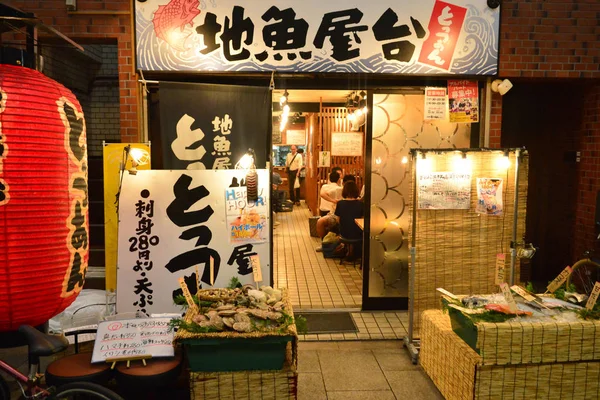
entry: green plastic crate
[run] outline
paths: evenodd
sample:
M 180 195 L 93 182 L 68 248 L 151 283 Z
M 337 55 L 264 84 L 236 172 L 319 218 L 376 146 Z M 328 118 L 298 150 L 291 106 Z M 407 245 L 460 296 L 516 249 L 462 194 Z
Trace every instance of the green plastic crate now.
M 480 352 L 477 346 L 478 333 L 477 328 L 465 315 L 458 310 L 450 307 L 449 306 L 448 311 L 453 331 L 471 347 L 475 351 L 479 354 Z
M 294 340 L 294 336 L 269 336 L 258 338 L 225 338 L 187 339 L 181 340 L 186 349 L 190 370 L 194 372 L 214 372 L 260 370 L 281 370 L 285 364 L 287 343 Z

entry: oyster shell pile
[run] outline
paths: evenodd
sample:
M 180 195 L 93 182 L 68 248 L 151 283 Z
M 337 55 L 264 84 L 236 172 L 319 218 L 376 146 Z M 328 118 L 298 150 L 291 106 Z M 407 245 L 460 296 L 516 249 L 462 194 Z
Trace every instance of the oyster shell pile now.
M 211 297 L 212 301 L 211 307 L 203 307 L 201 312 L 192 317 L 192 321 L 199 326 L 208 328 L 212 331 L 235 331 L 245 333 L 256 331 L 275 330 L 280 328 L 280 321 L 285 315 L 285 305 L 282 299 L 282 291 L 268 286 L 262 286 L 259 291 L 249 284 L 241 288 L 231 289 L 213 289 L 200 291 L 199 298 L 206 299 Z

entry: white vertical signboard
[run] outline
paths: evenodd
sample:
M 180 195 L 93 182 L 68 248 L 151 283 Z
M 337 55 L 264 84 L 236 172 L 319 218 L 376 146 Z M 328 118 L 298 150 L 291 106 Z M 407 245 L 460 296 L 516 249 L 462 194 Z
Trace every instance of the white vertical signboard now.
M 153 170 L 149 171 L 138 171 L 137 175 L 124 175 L 119 205 L 119 244 L 117 286 L 117 312 L 143 311 L 148 314 L 155 313 L 179 312 L 181 308 L 173 303 L 173 296 L 182 292 L 178 279 L 183 277 L 189 288 L 196 288 L 196 269 L 200 274 L 200 282 L 203 288 L 209 287 L 214 279 L 214 287 L 226 287 L 232 277 L 236 277 L 244 284 L 253 284 L 252 256 L 259 255 L 262 260 L 270 260 L 270 233 L 268 227 L 269 180 L 267 170 L 258 170 L 258 201 L 247 203 L 245 187 L 239 186 L 245 178 L 245 172 L 238 170 Z M 266 283 L 271 283 L 269 264 L 264 263 L 263 278 Z M 236 212 L 236 217 L 228 216 L 231 211 Z

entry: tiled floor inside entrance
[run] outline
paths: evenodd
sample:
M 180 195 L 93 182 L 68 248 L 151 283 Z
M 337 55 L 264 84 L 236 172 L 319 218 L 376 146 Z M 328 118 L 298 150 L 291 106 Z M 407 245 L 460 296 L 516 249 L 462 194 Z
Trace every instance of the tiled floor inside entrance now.
M 320 240 L 310 236 L 308 220 L 311 214 L 305 203 L 290 212 L 277 214 L 276 220 L 280 223 L 274 228 L 274 281 L 277 287 L 287 287 L 295 310 L 299 315 L 304 310 L 327 309 L 344 309 L 352 312 L 352 316 L 358 329 L 358 333 L 316 334 L 300 335 L 300 340 L 309 341 L 372 340 L 401 339 L 406 336 L 408 327 L 408 316 L 406 312 L 360 312 L 362 299 L 362 271 L 348 263 L 340 265 L 338 259 L 325 259 L 321 253 L 315 251 L 320 245 Z
M 277 286 L 288 288 L 293 307 L 297 309 L 318 309 L 349 308 L 360 309 L 362 297 L 362 275 L 358 265 L 354 267 L 349 262 L 339 266 L 339 259 L 325 259 L 321 253 L 315 251 L 320 245 L 320 239 L 310 236 L 309 225 L 309 219 L 311 212 L 303 201 L 301 206 L 296 206 L 292 212 L 278 213 L 276 219 L 280 224 L 275 227 L 273 235 L 274 249 L 274 281 Z

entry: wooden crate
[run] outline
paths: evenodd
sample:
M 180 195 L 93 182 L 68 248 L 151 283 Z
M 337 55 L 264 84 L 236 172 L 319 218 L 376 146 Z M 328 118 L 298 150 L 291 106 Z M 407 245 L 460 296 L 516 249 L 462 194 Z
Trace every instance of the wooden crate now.
M 535 399 L 600 399 L 600 361 L 555 362 L 549 363 L 526 363 L 518 365 L 484 365 L 482 357 L 453 332 L 448 315 L 436 310 L 429 310 L 422 313 L 420 364 L 447 400 Z M 520 350 L 524 353 L 529 350 L 525 347 Z M 600 341 L 594 345 L 600 346 Z

